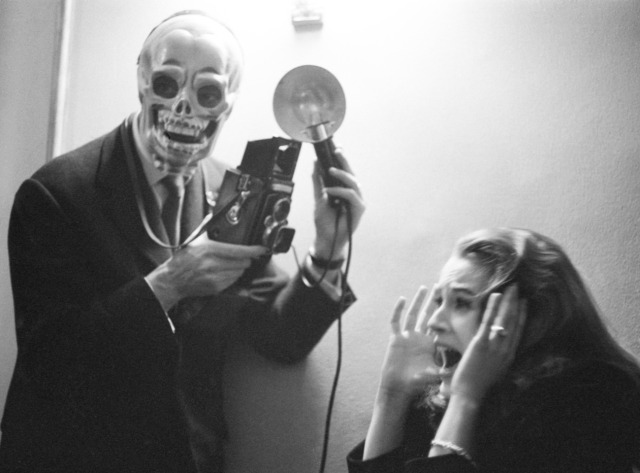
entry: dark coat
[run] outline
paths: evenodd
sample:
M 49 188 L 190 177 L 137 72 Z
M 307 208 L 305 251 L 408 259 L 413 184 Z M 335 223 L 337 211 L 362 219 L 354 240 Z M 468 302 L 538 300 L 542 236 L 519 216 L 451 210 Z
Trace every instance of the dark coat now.
M 133 151 L 130 129 L 124 125 L 87 145 L 49 162 L 23 183 L 16 195 L 9 228 L 10 268 L 15 307 L 18 355 L 2 422 L 2 440 L 0 446 L 0 471 L 58 472 L 194 472 L 193 449 L 203 471 L 218 471 L 221 467 L 221 444 L 225 436 L 222 408 L 222 374 L 225 346 L 232 334 L 240 334 L 262 354 L 279 361 L 294 362 L 305 357 L 339 315 L 340 307 L 321 290 L 307 287 L 298 275 L 291 280 L 270 262 L 255 272 L 251 280 L 205 301 L 204 308 L 174 335 L 164 312 L 143 277 L 171 256 L 169 251 L 152 242 L 143 228 L 136 205 L 125 150 Z M 205 203 L 202 174 L 197 174 L 186 192 L 197 221 L 204 215 Z M 157 222 L 158 214 L 150 206 L 149 221 Z
M 537 380 L 527 388 L 513 393 L 508 403 L 496 396 L 489 397 L 483 405 L 476 435 L 475 465 L 458 455 L 428 456 L 437 425 L 429 408 L 414 408 L 408 417 L 402 446 L 376 458 L 362 462 L 363 442 L 350 452 L 347 459 L 350 473 L 632 473 L 632 464 L 638 460 L 640 452 L 640 395 L 636 381 L 621 369 L 598 361 L 579 362 L 557 374 Z

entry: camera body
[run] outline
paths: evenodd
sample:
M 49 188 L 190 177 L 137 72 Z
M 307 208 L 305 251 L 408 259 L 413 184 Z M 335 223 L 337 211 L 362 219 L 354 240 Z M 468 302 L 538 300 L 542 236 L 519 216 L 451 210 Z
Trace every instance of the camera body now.
M 288 226 L 287 218 L 289 214 L 294 185 L 293 178 L 302 142 L 276 137 L 248 142 L 240 165 L 235 169 L 227 170 L 213 208 L 213 216 L 206 226 L 210 240 L 246 245 L 261 245 L 267 247 L 271 253 L 284 253 L 289 250 L 295 231 Z

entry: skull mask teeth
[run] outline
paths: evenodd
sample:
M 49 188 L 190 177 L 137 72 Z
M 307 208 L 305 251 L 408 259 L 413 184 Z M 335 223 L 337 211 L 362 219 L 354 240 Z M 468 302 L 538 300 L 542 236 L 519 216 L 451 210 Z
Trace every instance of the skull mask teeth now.
M 178 174 L 211 154 L 221 128 L 231 111 L 242 67 L 241 53 L 234 37 L 225 27 L 209 17 L 193 14 L 188 14 L 167 20 L 154 30 L 144 43 L 138 70 L 139 95 L 142 105 L 139 124 L 140 135 L 145 146 L 154 156 L 157 167 Z
M 196 151 L 206 145 L 206 141 L 213 135 L 217 127 L 217 122 L 213 120 L 206 120 L 199 117 L 191 117 L 184 118 L 173 115 L 169 110 L 157 107 L 154 111 L 153 130 L 156 140 L 167 148 L 174 146 L 181 146 L 186 150 L 190 149 Z

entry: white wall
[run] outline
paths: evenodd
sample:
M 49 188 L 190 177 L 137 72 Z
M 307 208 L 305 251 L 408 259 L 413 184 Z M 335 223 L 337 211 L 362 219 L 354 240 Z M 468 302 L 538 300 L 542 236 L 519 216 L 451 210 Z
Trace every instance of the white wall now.
M 289 21 L 294 0 L 237 0 L 229 1 L 75 0 L 62 149 L 69 149 L 111 129 L 136 107 L 135 61 L 141 43 L 151 27 L 173 11 L 214 3 L 245 46 L 247 68 L 241 96 L 216 151 L 231 164 L 239 163 L 246 141 L 281 134 L 271 113 L 272 90 L 285 72 L 300 64 L 316 64 L 330 69 L 341 81 L 347 97 L 347 116 L 335 140 L 344 147 L 363 186 L 369 208 L 355 239 L 351 283 L 360 299 L 344 318 L 344 359 L 332 425 L 328 472 L 343 472 L 346 452 L 364 436 L 386 342 L 389 312 L 398 295 L 411 296 L 419 283 L 432 284 L 455 239 L 470 230 L 493 225 L 518 225 L 538 230 L 561 241 L 585 277 L 623 345 L 640 356 L 640 322 L 636 314 L 640 301 L 640 227 L 640 2 L 594 0 L 356 1 L 324 0 L 325 26 L 319 31 L 296 32 Z M 228 374 L 228 412 L 233 437 L 229 451 L 230 472 L 312 472 L 318 469 L 325 415 L 336 358 L 336 333 L 334 328 L 301 366 L 283 367 L 267 363 L 240 346 L 231 353 Z M 297 230 L 296 243 L 301 254 L 311 240 L 311 149 L 305 147 L 297 169 L 292 224 Z M 5 309 L 0 320 L 3 340 L 3 386 L 13 363 L 12 315 Z M 12 131 L 24 141 L 31 132 L 42 133 L 43 123 Z M 28 47 L 21 44 L 7 45 L 3 37 L 0 48 L 17 55 Z M 292 270 L 293 256 L 284 254 L 280 262 Z M 24 99 L 13 98 L 10 111 L 20 110 Z M 11 199 L 3 194 L 3 223 Z M 13 190 L 24 172 L 10 175 Z M 35 73 L 30 64 L 19 64 L 27 75 Z M 2 159 L 13 161 L 15 154 L 4 153 Z M 41 1 L 23 1 L 33 9 Z M 3 120 L 2 137 L 9 136 Z
M 0 0 L 0 187 L 0 406 L 4 406 L 5 398 L 13 368 L 16 350 L 12 300 L 7 251 L 7 235 L 9 216 L 14 194 L 21 182 L 46 162 L 53 63 L 58 15 L 60 2 L 51 0 Z

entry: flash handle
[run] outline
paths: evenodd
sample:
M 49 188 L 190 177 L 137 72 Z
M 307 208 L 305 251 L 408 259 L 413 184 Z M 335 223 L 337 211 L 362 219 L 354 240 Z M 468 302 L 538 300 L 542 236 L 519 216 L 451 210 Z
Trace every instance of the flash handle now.
M 329 169 L 332 167 L 340 169 L 343 169 L 336 157 L 335 153 L 336 147 L 331 137 L 319 142 L 313 143 L 317 159 L 322 170 L 324 186 L 327 187 L 347 187 L 344 183 L 329 173 Z M 336 197 L 330 197 L 330 203 L 333 207 L 337 207 L 341 205 L 345 202 L 344 200 Z

